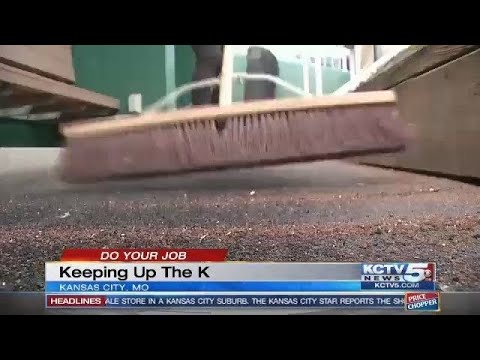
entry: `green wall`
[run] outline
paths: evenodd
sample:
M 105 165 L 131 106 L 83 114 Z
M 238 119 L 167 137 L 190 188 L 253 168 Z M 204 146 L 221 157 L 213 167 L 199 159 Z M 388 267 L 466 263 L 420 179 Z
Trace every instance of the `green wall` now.
M 195 60 L 193 51 L 190 45 L 175 45 L 175 51 L 176 69 L 175 67 L 176 83 L 177 87 L 185 84 L 191 82 L 194 65 Z M 191 98 L 190 94 L 180 98 L 177 104 L 178 107 L 182 107 L 191 104 Z
M 166 94 L 165 59 L 165 45 L 73 45 L 73 51 L 76 81 L 77 86 L 108 95 L 119 99 L 121 103 L 121 114 L 128 110 L 128 96 L 133 93 L 141 93 L 144 107 L 148 106 Z
M 61 145 L 61 136 L 58 132 L 58 127 L 55 123 L 26 121 L 6 118 L 0 118 L 0 146 L 7 147 L 56 147 Z
M 332 93 L 350 80 L 350 73 L 342 72 L 338 70 L 330 68 L 323 68 L 322 72 L 323 78 L 323 90 L 324 94 L 330 94 Z M 315 81 L 313 76 L 313 80 L 310 80 L 311 83 Z

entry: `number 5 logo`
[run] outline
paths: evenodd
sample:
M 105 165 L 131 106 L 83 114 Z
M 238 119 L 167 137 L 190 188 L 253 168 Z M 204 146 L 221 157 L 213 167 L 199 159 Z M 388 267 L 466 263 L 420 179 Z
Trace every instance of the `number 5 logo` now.
M 409 263 L 405 272 L 404 279 L 409 282 L 419 282 L 424 280 L 425 278 L 425 271 L 428 267 L 428 263 L 415 263 L 413 264 Z

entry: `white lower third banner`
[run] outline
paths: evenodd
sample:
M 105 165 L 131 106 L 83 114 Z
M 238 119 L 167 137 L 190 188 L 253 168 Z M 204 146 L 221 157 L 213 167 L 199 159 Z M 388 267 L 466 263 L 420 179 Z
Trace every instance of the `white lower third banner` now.
M 46 264 L 45 275 L 46 306 L 50 307 L 159 308 L 186 308 L 331 308 L 392 308 L 435 311 L 439 308 L 439 295 L 435 291 L 435 267 L 433 263 L 265 263 L 225 262 L 142 263 L 61 261 Z

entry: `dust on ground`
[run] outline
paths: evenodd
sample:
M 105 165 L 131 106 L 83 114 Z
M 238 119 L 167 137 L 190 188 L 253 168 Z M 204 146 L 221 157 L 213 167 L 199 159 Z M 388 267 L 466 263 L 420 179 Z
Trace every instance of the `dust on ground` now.
M 444 179 L 355 165 L 345 162 L 329 161 L 264 168 L 236 170 L 142 180 L 74 186 L 59 183 L 50 174 L 41 172 L 4 176 L 0 181 L 0 280 L 10 284 L 16 290 L 42 290 L 44 285 L 44 262 L 58 260 L 64 248 L 163 247 L 190 248 L 228 248 L 230 260 L 255 261 L 310 261 L 314 262 L 405 261 L 433 261 L 437 263 L 439 280 L 444 290 L 480 290 L 480 187 Z

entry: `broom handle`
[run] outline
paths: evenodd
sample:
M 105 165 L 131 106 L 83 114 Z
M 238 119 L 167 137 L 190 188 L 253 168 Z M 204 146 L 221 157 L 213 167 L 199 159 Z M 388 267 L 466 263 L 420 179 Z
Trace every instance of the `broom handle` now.
M 222 67 L 220 78 L 219 101 L 219 106 L 226 106 L 231 105 L 232 101 L 233 76 L 234 60 L 234 52 L 233 45 L 224 45 Z

